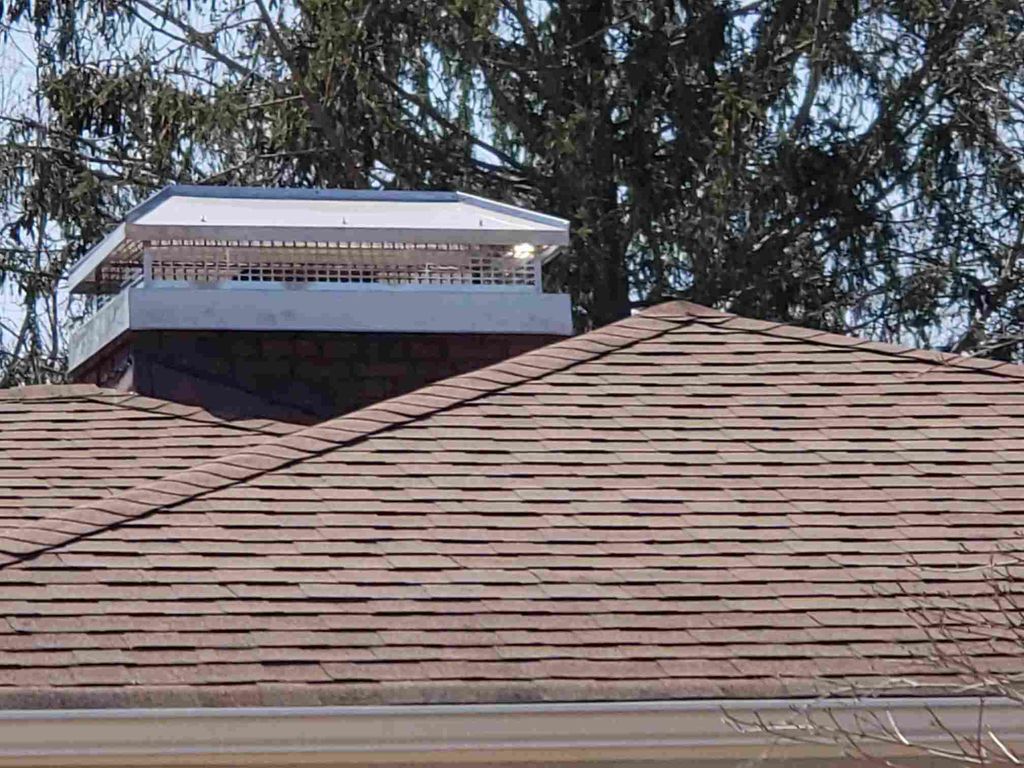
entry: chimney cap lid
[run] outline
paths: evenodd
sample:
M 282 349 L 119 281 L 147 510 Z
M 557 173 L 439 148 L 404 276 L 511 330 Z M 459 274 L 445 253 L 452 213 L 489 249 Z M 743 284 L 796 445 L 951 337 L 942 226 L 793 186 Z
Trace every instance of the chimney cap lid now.
M 97 268 L 122 253 L 125 247 L 156 241 L 339 243 L 379 242 L 562 246 L 569 243 L 569 223 L 563 219 L 462 192 L 272 188 L 169 185 L 130 211 L 123 222 L 81 258 L 69 271 L 69 288 L 73 291 L 93 282 Z

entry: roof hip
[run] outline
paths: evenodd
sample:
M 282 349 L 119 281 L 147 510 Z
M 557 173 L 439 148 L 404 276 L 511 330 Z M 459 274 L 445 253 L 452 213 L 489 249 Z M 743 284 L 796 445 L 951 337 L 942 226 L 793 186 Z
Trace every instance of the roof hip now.
M 675 318 L 644 312 L 579 337 L 574 337 L 479 370 L 454 377 L 271 441 L 185 470 L 97 501 L 91 501 L 12 529 L 0 530 L 0 569 L 159 511 L 352 444 L 376 434 L 577 365 L 668 332 L 694 317 Z

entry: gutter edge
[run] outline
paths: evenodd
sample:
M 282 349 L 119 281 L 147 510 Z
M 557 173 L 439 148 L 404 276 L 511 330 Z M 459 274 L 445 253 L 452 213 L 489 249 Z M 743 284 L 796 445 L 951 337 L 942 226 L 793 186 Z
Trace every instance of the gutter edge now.
M 619 760 L 655 755 L 665 759 L 706 760 L 764 757 L 789 760 L 840 756 L 839 748 L 829 744 L 783 741 L 771 734 L 740 732 L 726 722 L 726 713 L 737 716 L 756 713 L 767 720 L 827 712 L 840 718 L 893 713 L 906 737 L 915 743 L 940 744 L 950 740 L 944 728 L 933 724 L 937 712 L 947 728 L 977 728 L 979 697 L 923 698 L 716 700 L 510 704 L 78 710 L 10 710 L 0 712 L 0 765 L 205 765 L 236 764 L 241 756 L 296 760 L 306 763 L 405 765 L 462 762 L 526 762 L 556 759 L 559 763 Z M 1007 744 L 1024 744 L 1024 719 L 1019 702 L 984 698 L 985 721 Z

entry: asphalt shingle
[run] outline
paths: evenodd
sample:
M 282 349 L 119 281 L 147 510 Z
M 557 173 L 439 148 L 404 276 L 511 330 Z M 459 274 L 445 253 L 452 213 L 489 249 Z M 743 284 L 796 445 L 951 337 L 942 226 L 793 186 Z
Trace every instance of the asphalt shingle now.
M 985 568 L 1007 552 L 1019 552 L 1024 516 L 1024 395 L 1019 367 L 904 349 L 744 319 L 678 301 L 595 332 L 290 435 L 247 444 L 181 472 L 122 475 L 124 491 L 95 493 L 88 474 L 55 504 L 26 485 L 0 548 L 6 555 L 0 578 L 0 706 L 43 706 L 57 696 L 81 706 L 296 703 L 392 703 L 807 695 L 851 683 L 871 685 L 902 678 L 952 685 L 954 680 L 923 663 L 929 633 L 909 615 L 920 606 L 996 615 Z M 966 639 L 979 664 L 997 668 L 1016 663 L 999 642 Z M 193 436 L 191 422 L 145 426 L 151 435 Z M 52 450 L 45 425 L 30 449 L 4 433 L 16 450 Z M 102 455 L 83 438 L 83 456 Z
M 32 386 L 0 390 L 0 537 L 13 534 L 13 529 L 28 529 L 31 521 L 55 515 L 85 502 L 100 499 L 188 468 L 200 462 L 234 453 L 297 430 L 295 425 L 265 420 L 223 420 L 201 409 L 84 384 Z

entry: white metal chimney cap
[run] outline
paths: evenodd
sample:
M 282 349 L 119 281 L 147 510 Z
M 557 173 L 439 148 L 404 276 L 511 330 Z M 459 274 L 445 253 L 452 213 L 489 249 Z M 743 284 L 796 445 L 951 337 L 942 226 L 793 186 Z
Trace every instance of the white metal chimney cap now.
M 70 290 L 92 280 L 96 269 L 107 261 L 118 258 L 124 250 L 155 241 L 281 243 L 349 243 L 374 242 L 557 246 L 569 243 L 569 226 L 566 220 L 460 192 L 292 189 L 169 185 L 127 214 L 125 221 L 86 254 L 69 272 Z

